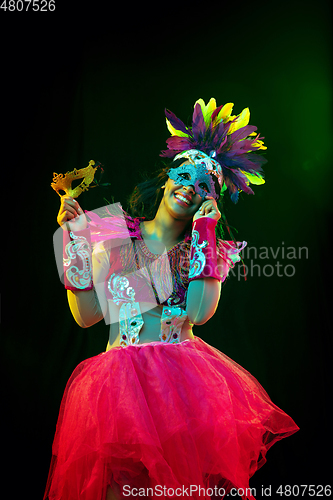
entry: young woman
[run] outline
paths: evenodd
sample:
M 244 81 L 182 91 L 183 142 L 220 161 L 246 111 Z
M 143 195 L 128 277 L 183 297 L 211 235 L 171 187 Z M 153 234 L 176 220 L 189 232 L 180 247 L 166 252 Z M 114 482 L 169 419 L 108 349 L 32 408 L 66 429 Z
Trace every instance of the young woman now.
M 238 117 L 231 117 L 222 106 L 214 109 L 212 99 L 207 107 L 200 101 L 196 103 L 192 129 L 187 128 L 168 111 L 168 126 L 173 136 L 181 139 L 183 149 L 172 149 L 176 141 L 168 143 L 174 159 L 157 178 L 138 186 L 131 199 L 131 209 L 146 208 L 148 213 L 158 206 L 155 216 L 146 218 L 131 217 L 120 209 L 104 219 L 88 212 L 89 222 L 77 201 L 68 195 L 62 197 L 58 220 L 64 231 L 64 274 L 70 308 L 79 326 L 88 327 L 103 319 L 111 326 L 106 352 L 82 362 L 74 371 L 67 385 L 61 406 L 53 448 L 53 455 L 45 499 L 101 500 L 136 496 L 222 498 L 232 487 L 245 492 L 249 486 L 249 479 L 265 461 L 266 452 L 274 442 L 299 430 L 293 420 L 273 403 L 255 378 L 229 358 L 193 334 L 193 326 L 204 324 L 214 315 L 219 302 L 221 285 L 245 244 L 216 240 L 216 227 L 221 216 L 218 206 L 222 189 L 227 184 L 232 196 L 250 185 L 244 179 L 247 165 L 241 163 L 240 180 L 220 166 L 224 147 L 232 146 L 255 151 L 263 144 L 257 138 L 246 139 L 254 131 Z M 247 179 L 259 174 L 252 159 Z M 207 147 L 202 138 L 207 140 L 208 130 L 212 137 Z M 213 142 L 215 148 L 211 155 L 207 153 Z

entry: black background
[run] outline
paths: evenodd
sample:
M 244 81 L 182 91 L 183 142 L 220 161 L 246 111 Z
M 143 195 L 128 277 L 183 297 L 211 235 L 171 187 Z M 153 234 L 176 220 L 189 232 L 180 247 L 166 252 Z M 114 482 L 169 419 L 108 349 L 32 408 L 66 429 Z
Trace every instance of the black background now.
M 325 485 L 330 483 L 330 423 L 332 327 L 330 317 L 331 231 L 331 94 L 330 11 L 328 2 L 233 2 L 151 3 L 57 2 L 55 12 L 0 12 L 2 59 L 2 136 L 3 274 L 7 279 L 4 294 L 6 332 L 2 335 L 4 380 L 3 411 L 5 416 L 4 439 L 12 497 L 42 498 L 47 476 L 59 404 L 68 377 L 79 362 L 106 349 L 107 327 L 101 323 L 83 331 L 73 320 L 56 270 L 52 241 L 60 199 L 50 187 L 52 174 L 83 167 L 92 159 L 102 162 L 110 189 L 95 188 L 81 195 L 79 201 L 85 210 L 97 208 L 112 197 L 126 206 L 126 199 L 143 171 L 153 171 L 159 164 L 159 153 L 169 135 L 164 120 L 165 106 L 189 123 L 194 102 L 199 98 L 235 103 L 234 114 L 250 106 L 251 120 L 266 139 L 267 150 L 266 185 L 255 187 L 256 196 L 242 196 L 236 207 L 226 201 L 226 213 L 230 224 L 238 229 L 237 239 L 248 241 L 249 247 L 279 249 L 278 257 L 252 261 L 261 266 L 261 275 L 254 271 L 246 281 L 236 274 L 225 285 L 217 314 L 206 325 L 196 328 L 194 333 L 221 350 L 250 371 L 261 382 L 275 403 L 292 416 L 302 430 L 277 444 L 268 452 L 268 462 L 250 481 L 261 499 L 261 485 L 275 489 L 280 485 Z M 282 266 L 294 265 L 293 276 L 264 276 L 264 265 L 275 266 L 277 259 Z M 307 247 L 307 258 L 282 259 L 282 249 Z M 251 257 L 244 260 L 250 267 Z

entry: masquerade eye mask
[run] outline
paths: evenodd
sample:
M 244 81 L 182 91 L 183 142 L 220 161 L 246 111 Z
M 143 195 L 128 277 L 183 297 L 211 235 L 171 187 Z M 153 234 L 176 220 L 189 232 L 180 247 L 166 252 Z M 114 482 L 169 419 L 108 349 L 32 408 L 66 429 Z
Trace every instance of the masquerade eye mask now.
M 58 192 L 63 191 L 68 195 L 74 198 L 76 198 L 84 191 L 88 190 L 88 186 L 93 182 L 95 173 L 100 164 L 98 162 L 96 167 L 92 166 L 96 164 L 92 159 L 88 166 L 84 168 L 78 170 L 74 169 L 74 170 L 65 174 L 66 175 L 54 173 L 53 182 L 50 186 L 61 196 L 63 195 Z M 84 179 L 81 183 L 72 190 L 72 182 L 78 179 Z
M 208 196 L 212 196 L 216 201 L 219 197 L 219 195 L 216 191 L 216 185 L 214 181 L 215 176 L 222 191 L 223 179 L 221 167 L 213 158 L 198 150 L 189 150 L 177 155 L 174 160 L 184 158 L 188 160 L 189 164 L 183 164 L 178 167 L 169 170 L 168 175 L 175 182 L 184 186 L 192 185 L 194 187 L 196 194 L 199 194 L 204 200 L 208 194 Z

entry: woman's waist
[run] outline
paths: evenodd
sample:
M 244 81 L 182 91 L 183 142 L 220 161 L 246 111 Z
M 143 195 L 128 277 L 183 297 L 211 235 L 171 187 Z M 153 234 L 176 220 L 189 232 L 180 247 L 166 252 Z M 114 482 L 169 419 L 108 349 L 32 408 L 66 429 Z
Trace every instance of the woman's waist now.
M 179 343 L 189 339 L 193 339 L 194 337 L 191 325 L 186 321 L 183 325 L 180 332 L 178 332 L 177 338 L 173 338 L 173 336 L 163 340 L 163 332 L 160 327 L 157 327 L 157 325 L 149 325 L 144 324 L 134 344 L 132 345 L 140 345 L 154 342 L 167 343 Z M 110 328 L 110 333 L 106 351 L 114 347 L 124 346 L 129 343 L 124 343 L 122 337 L 122 333 L 120 329 L 118 324 L 113 324 Z
M 110 322 L 110 334 L 109 345 L 128 345 L 153 341 L 160 341 L 164 342 L 177 343 L 186 338 L 192 338 L 192 326 L 189 321 L 186 311 L 182 307 L 172 306 L 165 306 L 142 302 L 139 303 L 129 300 L 120 305 L 108 300 L 110 317 L 114 320 Z

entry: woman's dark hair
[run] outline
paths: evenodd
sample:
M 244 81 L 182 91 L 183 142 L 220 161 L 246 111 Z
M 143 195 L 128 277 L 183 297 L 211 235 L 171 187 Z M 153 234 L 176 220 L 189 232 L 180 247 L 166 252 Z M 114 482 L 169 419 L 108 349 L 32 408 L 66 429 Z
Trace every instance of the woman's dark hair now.
M 164 194 L 162 187 L 164 185 L 168 178 L 167 172 L 172 168 L 178 168 L 187 158 L 182 158 L 174 161 L 163 161 L 163 167 L 154 172 L 152 177 L 145 174 L 146 179 L 138 184 L 137 185 L 128 199 L 128 203 L 127 212 L 133 217 L 144 217 L 148 220 L 152 220 L 155 216 Z M 224 235 L 223 225 L 227 225 L 228 228 L 223 209 L 223 196 L 221 196 L 217 202 L 218 207 L 222 215 L 216 226 L 216 237 L 223 239 Z M 218 193 L 219 186 L 215 186 Z
M 148 174 L 144 173 L 145 180 L 137 184 L 128 200 L 128 211 L 132 217 L 144 217 L 149 220 L 153 219 L 155 216 L 164 194 L 162 188 L 168 178 L 167 172 L 172 168 L 175 168 L 181 165 L 187 159 L 183 158 L 172 162 L 172 166 L 168 161 L 163 162 L 163 166 L 148 176 Z

